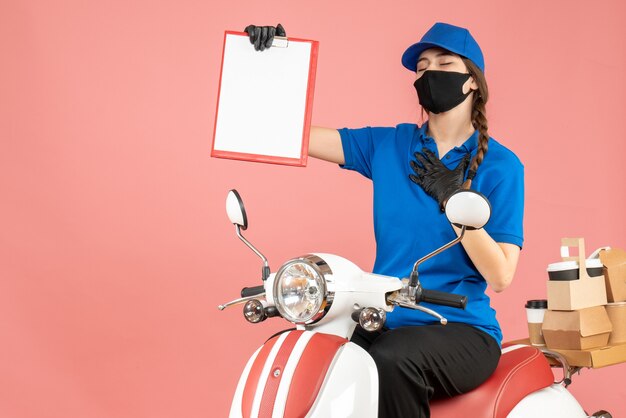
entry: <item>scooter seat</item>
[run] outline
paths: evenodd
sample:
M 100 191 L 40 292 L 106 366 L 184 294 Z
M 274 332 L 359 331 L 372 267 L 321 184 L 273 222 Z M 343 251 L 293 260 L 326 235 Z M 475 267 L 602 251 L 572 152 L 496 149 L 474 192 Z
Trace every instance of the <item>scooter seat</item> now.
M 517 345 L 502 348 L 502 355 L 495 371 L 485 383 L 470 392 L 450 398 L 433 400 L 430 405 L 432 418 L 456 418 L 466 416 L 474 418 L 505 418 L 518 403 L 526 396 L 531 393 L 549 386 L 553 383 L 554 377 L 548 362 L 540 350 L 531 346 Z

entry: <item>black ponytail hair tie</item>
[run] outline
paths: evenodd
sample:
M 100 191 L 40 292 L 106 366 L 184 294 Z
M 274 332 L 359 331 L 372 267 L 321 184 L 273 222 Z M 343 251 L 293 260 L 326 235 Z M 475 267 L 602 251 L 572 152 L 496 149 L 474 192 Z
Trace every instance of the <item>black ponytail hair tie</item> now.
M 473 180 L 476 174 L 476 170 L 471 169 L 468 171 L 467 180 Z

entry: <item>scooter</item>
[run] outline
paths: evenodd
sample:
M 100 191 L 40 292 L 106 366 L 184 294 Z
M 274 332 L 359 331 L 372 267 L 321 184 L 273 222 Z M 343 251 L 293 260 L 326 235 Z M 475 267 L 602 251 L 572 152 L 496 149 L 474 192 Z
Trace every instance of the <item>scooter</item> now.
M 230 409 L 230 418 L 295 417 L 321 418 L 336 417 L 376 418 L 378 409 L 378 376 L 375 362 L 363 348 L 349 341 L 357 323 L 366 331 L 377 331 L 383 327 L 387 313 L 398 307 L 420 310 L 434 316 L 444 327 L 447 321 L 441 314 L 419 304 L 425 302 L 464 309 L 467 301 L 465 296 L 423 289 L 420 283 L 418 269 L 420 264 L 460 242 L 467 230 L 482 228 L 489 220 L 491 209 L 489 202 L 482 194 L 469 190 L 458 191 L 449 198 L 444 210 L 449 222 L 462 229 L 458 237 L 415 262 L 409 278 L 403 279 L 365 272 L 347 259 L 331 254 L 313 253 L 294 258 L 283 264 L 275 273 L 271 273 L 268 261 L 241 233 L 248 228 L 248 220 L 242 199 L 236 190 L 230 190 L 226 202 L 227 213 L 239 239 L 263 260 L 262 285 L 243 289 L 240 298 L 219 306 L 220 310 L 243 303 L 244 318 L 251 323 L 259 323 L 269 318 L 279 316 L 295 324 L 295 328 L 275 335 L 266 341 L 249 359 L 240 377 Z M 574 370 L 560 354 L 529 346 L 504 344 L 498 367 L 491 377 L 479 387 L 463 395 L 431 402 L 431 416 L 438 418 L 469 416 L 476 418 L 523 418 L 530 417 L 575 418 L 590 417 L 566 388 Z M 556 383 L 547 356 L 563 367 L 563 380 Z M 610 418 L 609 412 L 601 411 L 590 416 Z

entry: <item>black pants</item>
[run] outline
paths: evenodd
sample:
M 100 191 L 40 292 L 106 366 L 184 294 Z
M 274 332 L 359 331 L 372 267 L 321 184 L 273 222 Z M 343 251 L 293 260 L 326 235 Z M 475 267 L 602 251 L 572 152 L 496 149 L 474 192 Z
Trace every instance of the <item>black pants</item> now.
M 379 418 L 430 418 L 429 399 L 449 397 L 467 392 L 483 383 L 494 371 L 498 363 L 501 351 L 496 341 L 489 335 L 469 325 L 457 323 L 450 323 L 445 326 L 440 325 L 412 326 L 370 333 L 357 326 L 351 340 L 368 351 L 376 363 L 379 376 Z

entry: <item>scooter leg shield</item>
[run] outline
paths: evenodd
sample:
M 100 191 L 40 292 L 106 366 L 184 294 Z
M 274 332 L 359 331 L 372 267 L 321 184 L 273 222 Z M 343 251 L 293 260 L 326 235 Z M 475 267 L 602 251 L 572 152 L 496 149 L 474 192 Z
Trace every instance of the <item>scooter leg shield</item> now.
M 376 367 L 372 359 L 363 349 L 343 338 L 331 335 L 306 331 L 290 331 L 271 339 L 253 355 L 246 366 L 239 382 L 230 413 L 231 418 L 248 418 L 280 416 L 289 417 L 303 416 L 312 417 L 325 417 L 334 416 L 377 417 L 378 380 Z
M 378 376 L 376 366 L 372 358 L 365 350 L 353 343 L 347 343 L 338 353 L 327 375 L 316 401 L 307 418 L 349 417 L 370 418 L 376 418 L 378 414 Z

